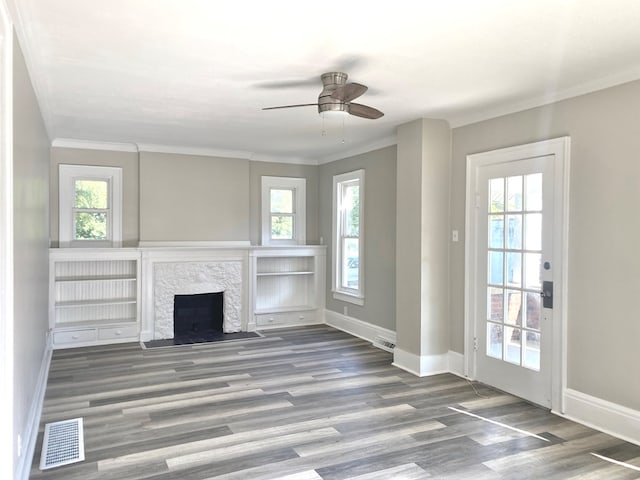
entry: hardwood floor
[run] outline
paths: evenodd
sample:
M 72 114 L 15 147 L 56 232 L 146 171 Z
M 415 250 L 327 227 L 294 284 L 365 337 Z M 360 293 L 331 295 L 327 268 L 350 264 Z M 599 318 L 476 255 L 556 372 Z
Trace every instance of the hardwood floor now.
M 517 398 L 449 374 L 418 378 L 391 365 L 392 356 L 360 339 L 323 325 L 266 331 L 264 338 L 198 346 L 185 346 L 143 350 L 137 343 L 54 351 L 41 426 L 30 479 L 105 480 L 287 479 L 291 480 L 332 479 L 382 480 L 396 479 L 639 479 L 640 471 L 612 463 L 591 453 L 640 467 L 640 447 L 628 443 L 561 418 Z M 38 468 L 44 423 L 83 416 L 86 461 L 41 472 Z

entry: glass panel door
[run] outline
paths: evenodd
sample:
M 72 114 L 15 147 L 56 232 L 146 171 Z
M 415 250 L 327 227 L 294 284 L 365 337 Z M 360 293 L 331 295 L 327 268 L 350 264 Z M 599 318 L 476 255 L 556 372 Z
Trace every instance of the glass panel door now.
M 540 308 L 542 233 L 541 225 L 542 211 L 542 173 L 492 178 L 488 180 L 487 187 L 489 192 L 486 216 L 488 236 L 487 261 L 487 297 L 486 326 L 487 336 L 486 355 L 537 371 L 540 367 Z

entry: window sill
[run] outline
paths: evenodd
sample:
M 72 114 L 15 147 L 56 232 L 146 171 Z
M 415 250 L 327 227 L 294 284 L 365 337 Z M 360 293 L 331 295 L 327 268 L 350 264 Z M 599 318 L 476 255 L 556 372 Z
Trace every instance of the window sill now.
M 112 241 L 108 240 L 104 241 L 98 240 L 73 240 L 69 242 L 59 242 L 59 246 L 62 248 L 117 248 L 121 247 L 121 242 L 117 241 Z
M 363 306 L 364 304 L 364 296 L 356 295 L 343 292 L 333 291 L 333 299 L 351 303 L 356 305 Z

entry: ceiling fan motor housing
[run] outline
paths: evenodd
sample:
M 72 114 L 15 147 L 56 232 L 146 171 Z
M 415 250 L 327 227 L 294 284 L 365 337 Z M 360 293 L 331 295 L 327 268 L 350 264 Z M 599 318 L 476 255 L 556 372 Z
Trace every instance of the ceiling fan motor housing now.
M 348 104 L 338 99 L 332 98 L 331 96 L 338 87 L 345 85 L 348 78 L 348 74 L 341 72 L 329 72 L 321 75 L 321 80 L 324 87 L 318 98 L 318 113 L 329 112 L 342 112 L 349 113 L 349 108 Z

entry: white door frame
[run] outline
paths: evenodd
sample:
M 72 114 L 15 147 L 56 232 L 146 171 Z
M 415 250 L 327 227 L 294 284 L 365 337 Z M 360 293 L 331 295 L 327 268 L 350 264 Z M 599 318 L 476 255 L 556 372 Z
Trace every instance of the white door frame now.
M 554 231 L 553 258 L 554 303 L 552 332 L 551 387 L 551 408 L 553 412 L 564 413 L 563 393 L 566 388 L 567 350 L 567 304 L 568 248 L 570 138 L 569 136 L 469 155 L 467 155 L 465 229 L 466 234 L 465 251 L 465 312 L 464 316 L 465 334 L 465 375 L 473 380 L 476 376 L 476 365 L 474 340 L 475 332 L 475 323 L 473 317 L 477 304 L 476 289 L 472 289 L 472 283 L 477 278 L 476 273 L 477 245 L 475 220 L 478 216 L 474 214 L 477 205 L 477 191 L 476 184 L 478 169 L 484 166 L 540 156 L 554 155 L 554 212 L 553 225 Z
M 12 89 L 13 73 L 13 29 L 9 11 L 4 0 L 0 0 L 0 208 L 0 413 L 0 423 L 5 426 L 0 437 L 0 477 L 12 479 L 15 453 L 13 407 L 14 398 L 13 329 L 14 316 L 13 301 L 13 127 L 13 93 Z

